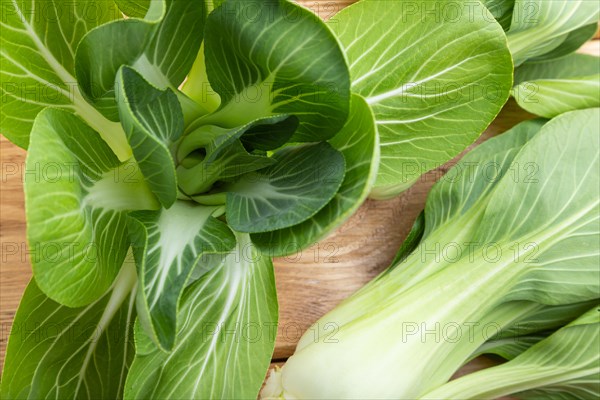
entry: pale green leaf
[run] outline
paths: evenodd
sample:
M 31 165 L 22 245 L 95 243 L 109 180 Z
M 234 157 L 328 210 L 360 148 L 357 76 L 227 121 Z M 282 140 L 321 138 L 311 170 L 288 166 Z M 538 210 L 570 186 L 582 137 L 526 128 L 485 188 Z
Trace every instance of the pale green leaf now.
M 476 245 L 470 242 L 472 236 L 485 209 L 487 196 L 493 191 L 502 178 L 527 181 L 532 179 L 527 165 L 512 165 L 514 158 L 528 141 L 537 134 L 546 121 L 543 120 L 533 120 L 520 123 L 500 136 L 489 140 L 478 146 L 477 151 L 468 153 L 438 181 L 429 193 L 425 207 L 425 214 L 416 221 L 406 242 L 407 248 L 402 247 L 397 254 L 391 268 L 403 268 L 402 273 L 407 275 L 404 288 L 429 275 L 431 270 L 419 275 L 420 265 L 407 266 L 400 264 L 419 244 L 424 248 L 435 248 L 443 237 L 453 237 L 453 242 L 463 246 Z M 436 262 L 436 269 L 440 270 L 448 264 L 445 258 Z
M 407 189 L 424 173 L 439 166 L 456 156 L 475 140 L 496 116 L 507 99 L 512 80 L 512 64 L 502 28 L 485 16 L 488 11 L 476 4 L 476 10 L 467 10 L 467 4 L 458 4 L 457 18 L 440 18 L 439 12 L 425 13 L 424 8 L 441 10 L 445 2 L 437 1 L 415 4 L 407 0 L 395 1 L 362 1 L 340 11 L 329 23 L 343 45 L 350 63 L 352 91 L 364 97 L 374 112 L 381 143 L 381 159 L 378 176 L 372 196 L 378 198 L 391 197 Z
M 600 108 L 591 109 L 566 113 L 548 122 L 515 158 L 514 163 L 520 166 L 530 162 L 534 169 L 533 179 L 514 182 L 505 178 L 497 184 L 473 239 L 479 243 L 504 243 L 507 249 L 516 242 L 519 251 L 517 261 L 527 268 L 505 300 L 530 300 L 545 304 L 554 305 L 592 300 L 600 297 L 600 247 L 600 213 L 599 150 Z M 514 207 L 507 207 L 512 199 L 520 199 Z
M 515 0 L 481 0 L 484 6 L 489 10 L 491 14 L 498 22 L 503 28 L 506 32 L 509 29 L 512 21 L 513 10 L 515 2 Z
M 507 363 L 472 373 L 450 382 L 425 395 L 423 399 L 447 399 L 462 398 L 493 399 L 513 394 L 519 398 L 532 399 L 592 399 L 600 396 L 600 353 L 597 346 L 600 341 L 600 311 L 597 305 L 579 318 L 533 346 Z
M 467 153 L 432 189 L 428 197 L 425 210 L 426 216 L 426 223 L 425 236 L 445 225 L 448 229 L 456 226 L 457 234 L 464 236 L 472 234 L 472 229 L 477 227 L 479 221 L 470 213 L 464 217 L 464 221 L 455 222 L 478 204 L 482 204 L 485 197 L 494 190 L 499 181 L 504 177 L 511 179 L 515 182 L 522 181 L 533 181 L 531 168 L 526 165 L 513 165 L 514 158 L 528 141 L 537 134 L 546 121 L 539 119 L 522 122 L 500 136 L 485 142 L 478 147 L 476 152 Z
M 170 208 L 157 211 L 139 211 L 130 214 L 129 230 L 137 266 L 140 285 L 138 289 L 138 311 L 140 319 L 148 335 L 164 350 L 171 350 L 175 341 L 177 309 L 180 297 L 193 269 L 201 262 L 204 270 L 210 269 L 208 255 L 226 253 L 232 250 L 235 244 L 235 236 L 224 223 L 212 217 L 217 208 L 200 206 L 190 202 L 179 200 Z
M 550 118 L 569 111 L 600 106 L 600 58 L 595 56 L 580 54 L 573 54 L 559 59 L 546 61 L 528 62 L 515 70 L 515 80 L 517 84 L 513 89 L 513 94 L 518 104 L 527 111 L 545 117 Z
M 567 41 L 573 40 L 570 34 L 585 26 L 597 23 L 600 16 L 600 5 L 597 1 L 579 0 L 515 0 L 512 25 L 507 33 L 509 46 L 516 65 L 518 66 L 528 59 L 550 53 Z
M 125 263 L 121 273 L 112 288 L 100 298 L 86 307 L 68 308 L 48 298 L 38 287 L 34 279 L 30 282 L 24 294 L 15 318 L 7 349 L 0 390 L 2 399 L 121 399 L 128 368 L 134 357 L 133 325 L 135 317 L 135 298 L 133 289 L 136 282 L 133 262 Z
M 523 336 L 493 339 L 483 344 L 477 351 L 474 357 L 482 355 L 495 355 L 501 357 L 506 360 L 511 360 L 518 356 L 530 348 L 530 347 L 548 337 L 549 332 Z
M 397 295 L 434 273 L 457 261 L 452 251 L 455 245 L 461 246 L 459 256 L 474 255 L 473 246 L 482 246 L 472 239 L 490 194 L 503 177 L 515 182 L 532 179 L 528 170 L 522 166 L 512 166 L 512 162 L 521 149 L 532 137 L 538 133 L 544 122 L 540 120 L 523 122 L 499 136 L 486 141 L 464 157 L 434 186 L 429 194 L 425 208 L 425 213 L 417 219 L 406 241 L 398 251 L 391 267 L 364 287 L 353 296 L 354 312 L 350 314 L 334 310 L 328 314 L 332 320 L 342 325 L 349 318 L 356 318 L 369 312 L 371 304 L 384 303 L 389 297 L 389 289 Z M 435 262 L 424 268 L 423 263 L 430 258 L 435 253 Z M 447 238 L 451 238 L 452 244 L 447 247 Z M 442 252 L 442 246 L 448 253 L 448 258 Z M 373 286 L 379 287 L 377 291 L 369 290 Z M 396 279 L 389 275 L 402 276 Z M 421 262 L 413 262 L 416 258 Z
M 546 331 L 546 332 L 555 330 L 573 321 L 587 311 L 596 304 L 597 300 L 585 301 L 587 302 L 562 304 L 560 305 L 545 306 L 534 313 L 518 319 L 508 326 L 503 328 L 493 339 L 517 338 L 524 335 L 530 335 Z
M 583 314 L 596 304 L 597 300 L 587 302 L 561 305 L 557 306 L 546 306 L 532 313 L 516 320 L 502 330 L 479 348 L 476 352 L 471 355 L 470 360 L 482 354 L 495 354 L 509 360 L 514 358 L 539 341 L 545 338 L 555 330 L 568 324 Z
M 598 23 L 592 23 L 592 24 L 584 26 L 570 32 L 562 43 L 552 51 L 536 57 L 531 58 L 529 61 L 539 61 L 555 59 L 565 56 L 576 51 L 587 42 L 593 38 L 598 30 Z
M 570 54 L 572 55 L 555 60 L 528 62 L 515 69 L 515 85 L 529 81 L 559 79 L 567 79 L 577 77 L 583 77 L 596 75 L 600 74 L 600 58 L 596 56 L 581 54 Z
M 277 322 L 277 305 L 272 263 L 269 257 L 259 253 L 251 243 L 247 235 L 239 235 L 237 248 L 227 256 L 223 264 L 209 272 L 185 290 L 178 314 L 180 323 L 175 348 L 169 353 L 164 353 L 153 346 L 149 338 L 139 329 L 136 333 L 136 356 L 126 382 L 125 399 L 173 398 L 190 399 L 255 399 L 265 376 L 273 349 Z
M 350 116 L 344 127 L 329 143 L 343 155 L 346 163 L 346 170 L 343 182 L 332 200 L 314 216 L 298 225 L 285 229 L 251 235 L 253 241 L 263 252 L 276 256 L 280 256 L 295 252 L 316 242 L 335 229 L 354 213 L 367 197 L 374 182 L 379 161 L 379 143 L 372 113 L 365 101 L 359 95 L 353 95 L 350 110 Z
M 232 228 L 240 232 L 259 233 L 289 227 L 300 223 L 313 216 L 330 202 L 342 184 L 345 172 L 345 163 L 343 155 L 326 142 L 288 147 L 276 152 L 272 157 L 277 163 L 270 167 L 244 175 L 237 181 L 227 186 L 227 221 Z
M 488 194 L 483 196 L 465 212 L 473 218 L 454 218 L 452 230 L 443 225 L 429 234 L 402 264 L 360 290 L 322 318 L 299 341 L 295 354 L 288 359 L 280 374 L 285 398 L 344 398 L 349 393 L 358 398 L 419 398 L 448 381 L 460 367 L 488 338 L 485 331 L 489 324 L 502 328 L 539 311 L 546 305 L 559 305 L 600 299 L 600 229 L 599 140 L 600 108 L 566 113 L 545 124 L 515 155 L 511 165 L 520 166 L 530 163 L 535 167 L 532 179 L 515 179 L 506 173 Z M 597 344 L 598 337 L 582 346 L 587 353 Z M 325 331 L 325 323 L 337 324 L 339 330 Z M 448 398 L 471 398 L 461 391 Z M 371 368 L 348 368 L 348 365 L 369 365 Z M 369 385 L 355 385 L 365 379 L 366 370 Z M 412 323 L 410 335 L 406 329 L 407 323 Z M 502 143 L 503 135 L 494 141 Z M 338 344 L 327 343 L 334 338 Z M 341 359 L 343 363 L 327 362 Z M 478 385 L 484 390 L 490 386 Z
M 52 299 L 69 306 L 81 306 L 98 299 L 111 285 L 123 262 L 129 243 L 127 237 L 127 210 L 157 209 L 158 203 L 146 185 L 134 162 L 122 164 L 94 130 L 89 127 L 78 117 L 66 111 L 55 109 L 44 109 L 37 117 L 33 127 L 26 165 L 25 190 L 28 242 L 34 254 L 31 259 L 37 284 Z

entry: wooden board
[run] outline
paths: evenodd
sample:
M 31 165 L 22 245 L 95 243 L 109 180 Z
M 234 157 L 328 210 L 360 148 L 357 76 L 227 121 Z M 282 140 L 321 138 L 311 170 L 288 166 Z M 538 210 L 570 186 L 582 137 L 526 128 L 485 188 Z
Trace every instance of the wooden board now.
M 423 208 L 427 193 L 433 184 L 454 163 L 452 162 L 423 176 L 418 183 L 398 198 L 387 201 L 368 200 L 352 218 L 332 235 L 297 255 L 275 260 L 275 273 L 280 306 L 280 322 L 273 359 L 279 363 L 291 355 L 300 336 L 316 320 L 383 270 L 389 263 L 411 227 L 416 217 Z M 6 344 L 13 318 L 21 296 L 31 276 L 31 270 L 25 236 L 25 215 L 22 183 L 24 172 L 25 151 L 11 144 L 3 135 L 0 139 L 0 368 L 3 364 Z M 511 100 L 478 142 L 503 132 L 519 122 L 530 117 Z M 325 18 L 332 15 L 342 7 L 353 2 L 346 0 L 336 2 L 328 1 L 302 1 L 302 3 Z M 600 42 L 594 41 L 585 46 L 584 52 L 592 54 L 600 54 Z M 489 361 L 479 360 L 462 369 L 462 373 L 488 365 Z

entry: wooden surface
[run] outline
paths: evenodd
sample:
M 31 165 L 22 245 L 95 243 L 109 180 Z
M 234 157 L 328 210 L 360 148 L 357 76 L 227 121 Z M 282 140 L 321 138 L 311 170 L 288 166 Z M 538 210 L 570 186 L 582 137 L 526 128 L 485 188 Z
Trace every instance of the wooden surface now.
M 275 271 L 280 307 L 280 327 L 273 360 L 279 363 L 292 354 L 296 343 L 300 336 L 313 322 L 371 279 L 388 265 L 412 225 L 413 221 L 423 208 L 426 196 L 432 184 L 448 169 L 448 165 L 423 176 L 418 183 L 398 198 L 387 201 L 367 201 L 349 221 L 326 239 L 297 255 L 275 260 Z M 24 169 L 25 151 L 11 144 L 2 136 L 0 142 L 0 367 L 3 363 L 5 348 L 11 324 L 21 296 L 31 276 L 31 271 L 25 239 L 25 221 L 22 179 Z M 511 100 L 491 126 L 486 131 L 480 141 L 507 130 L 516 123 L 530 117 Z M 352 1 L 331 2 L 305 1 L 304 3 L 325 18 Z M 600 54 L 600 42 L 594 41 L 585 46 L 585 53 Z M 464 372 L 484 366 L 485 361 L 480 361 L 465 368 Z

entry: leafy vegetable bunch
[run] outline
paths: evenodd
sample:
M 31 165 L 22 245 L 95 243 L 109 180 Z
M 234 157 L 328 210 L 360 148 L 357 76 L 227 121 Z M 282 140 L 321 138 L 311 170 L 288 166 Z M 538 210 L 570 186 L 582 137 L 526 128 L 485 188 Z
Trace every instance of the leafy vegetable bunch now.
M 407 1 L 361 1 L 325 23 L 306 9 L 288 1 L 90 0 L 72 2 L 13 0 L 3 3 L 1 24 L 2 134 L 28 151 L 25 190 L 28 240 L 35 274 L 21 301 L 10 340 L 0 388 L 3 398 L 256 398 L 272 355 L 277 322 L 277 304 L 271 256 L 290 254 L 312 244 L 341 224 L 367 197 L 390 198 L 411 186 L 421 175 L 455 157 L 478 137 L 507 101 L 513 81 L 513 60 L 532 59 L 582 38 L 566 39 L 594 20 L 577 25 L 567 20 L 553 42 L 535 54 L 512 22 L 507 40 L 501 24 L 486 17 L 487 8 L 462 2 L 432 2 L 446 18 Z M 505 10 L 515 13 L 517 1 Z M 475 350 L 460 348 L 461 356 Z M 584 293 L 576 301 L 589 300 Z
M 300 340 L 295 353 L 282 368 L 271 374 L 262 398 L 493 399 L 512 394 L 528 399 L 592 399 L 600 393 L 600 353 L 597 346 L 600 333 L 600 208 L 599 155 L 600 108 L 568 112 L 548 122 L 541 120 L 527 121 L 477 147 L 449 172 L 451 178 L 438 182 L 429 194 L 424 213 L 419 218 L 390 268 L 327 314 Z M 494 354 L 511 361 L 448 381 L 465 363 L 482 354 Z M 537 166 L 534 178 L 522 173 L 526 164 Z M 340 326 L 336 333 L 321 328 L 326 322 Z M 315 329 L 319 330 L 319 341 L 315 341 Z

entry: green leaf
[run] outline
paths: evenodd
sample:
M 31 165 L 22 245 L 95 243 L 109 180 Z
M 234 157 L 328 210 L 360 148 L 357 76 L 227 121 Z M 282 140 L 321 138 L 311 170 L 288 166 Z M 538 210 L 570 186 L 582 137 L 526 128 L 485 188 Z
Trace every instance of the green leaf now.
M 174 0 L 166 0 L 166 14 L 156 29 L 143 55 L 148 59 L 149 64 L 156 68 L 168 81 L 175 89 L 182 83 L 192 66 L 204 37 L 205 23 L 207 15 L 207 7 L 204 1 Z
M 126 20 L 118 20 L 101 26 L 93 30 L 85 36 L 77 50 L 77 80 L 83 93 L 88 101 L 107 118 L 113 121 L 119 121 L 118 109 L 116 103 L 118 96 L 115 92 L 115 78 L 119 69 L 123 65 L 131 65 L 142 55 L 149 36 L 152 31 L 153 25 L 144 21 L 135 19 Z M 119 46 L 113 45 L 119 42 Z
M 175 339 L 177 324 L 176 317 L 179 300 L 191 273 L 198 263 L 204 263 L 203 268 L 208 269 L 213 266 L 208 264 L 208 255 L 230 252 L 235 245 L 235 237 L 226 224 L 212 217 L 218 207 L 202 207 L 190 202 L 179 200 L 171 208 L 158 211 L 139 211 L 130 214 L 129 231 L 134 251 L 140 283 L 138 291 L 138 313 L 145 331 L 161 349 L 168 351 L 172 349 Z
M 397 252 L 394 258 L 390 264 L 390 268 L 386 269 L 386 271 L 390 271 L 397 266 L 409 256 L 417 247 L 420 243 L 423 237 L 425 229 L 425 216 L 424 212 L 421 212 L 415 221 L 405 240 L 403 242 L 400 248 Z
M 598 245 L 600 241 L 600 182 L 597 172 L 600 168 L 599 158 L 600 138 L 597 133 L 600 128 L 600 108 L 591 109 L 566 113 L 548 122 L 540 131 L 522 150 L 514 160 L 515 165 L 532 165 L 534 173 L 532 179 L 515 182 L 505 178 L 497 184 L 473 239 L 480 243 L 505 243 L 509 246 L 515 243 L 520 247 L 519 261 L 528 267 L 504 300 L 530 300 L 543 304 L 554 305 L 594 300 L 600 292 L 600 255 Z M 513 199 L 520 199 L 516 207 L 506 207 Z
M 207 113 L 212 113 L 218 109 L 221 103 L 220 97 L 211 87 L 207 76 L 204 49 L 204 45 L 201 45 L 200 49 L 185 82 L 181 86 L 181 91 L 194 101 L 203 106 Z
M 477 351 L 474 357 L 481 355 L 488 354 L 486 355 L 492 354 L 501 357 L 506 360 L 511 360 L 523 353 L 535 344 L 548 337 L 548 332 L 518 337 L 493 339 L 483 344 Z
M 504 328 L 496 335 L 492 338 L 495 339 L 517 338 L 521 336 L 536 334 L 542 332 L 546 332 L 553 331 L 571 322 L 580 316 L 592 307 L 597 302 L 595 300 L 578 303 L 572 303 L 559 305 L 545 306 L 539 310 L 532 314 L 516 320 L 508 326 Z
M 600 57 L 581 54 L 573 54 L 562 58 L 554 60 L 525 63 L 515 71 L 515 80 L 517 84 L 513 89 L 513 94 L 518 104 L 524 109 L 532 113 L 549 118 L 559 115 L 566 112 L 600 106 Z
M 313 216 L 330 202 L 342 184 L 345 172 L 345 163 L 343 155 L 325 142 L 283 148 L 272 156 L 277 163 L 268 168 L 244 175 L 236 182 L 227 186 L 227 222 L 233 229 L 240 232 L 259 233 L 289 227 L 300 223 Z
M 87 119 L 93 119 L 96 113 L 83 98 L 77 87 L 74 70 L 74 59 L 75 51 L 82 37 L 93 28 L 121 16 L 112 1 L 97 0 L 65 2 L 34 0 L 29 1 L 13 0 L 2 3 L 2 20 L 0 24 L 0 42 L 2 50 L 0 54 L 0 80 L 2 84 L 2 105 L 0 113 L 0 122 L 3 134 L 19 147 L 28 148 L 29 136 L 36 115 L 45 107 L 52 106 L 72 110 Z
M 466 213 L 490 193 L 498 182 L 505 176 L 520 179 L 522 174 L 528 171 L 517 169 L 512 164 L 514 158 L 525 144 L 544 126 L 545 120 L 538 119 L 522 122 L 500 136 L 489 140 L 478 146 L 477 151 L 469 152 L 435 184 L 429 193 L 424 213 L 419 216 L 397 254 L 388 271 L 399 266 L 417 246 L 433 232 L 439 230 L 447 234 L 452 231 L 456 243 L 461 243 L 462 238 L 467 240 L 477 226 L 478 217 Z M 434 244 L 440 238 L 436 236 L 429 239 L 425 245 Z M 440 262 L 437 267 L 442 268 L 444 263 Z M 479 212 L 484 212 L 482 207 Z M 463 215 L 467 216 L 460 219 Z
M 569 37 L 571 33 L 583 27 L 597 23 L 600 16 L 600 5 L 594 1 L 555 0 L 551 1 L 541 0 L 515 0 L 512 23 L 507 35 L 509 46 L 514 59 L 515 65 L 519 65 L 528 59 L 552 52 L 568 40 L 572 41 L 574 37 Z
M 598 23 L 593 23 L 572 31 L 568 34 L 563 42 L 553 50 L 549 52 L 531 59 L 528 61 L 541 61 L 560 58 L 574 52 L 587 42 L 593 38 L 598 30 Z
M 211 8 L 212 9 L 219 7 L 222 4 L 227 0 L 207 0 L 207 2 Z
M 334 230 L 353 214 L 364 201 L 368 195 L 374 182 L 379 161 L 379 148 L 377 134 L 372 113 L 365 101 L 359 95 L 353 95 L 351 105 L 350 116 L 344 127 L 329 143 L 344 156 L 346 169 L 342 184 L 332 200 L 314 216 L 299 224 L 285 229 L 251 235 L 253 241 L 263 252 L 276 256 L 280 256 L 295 252 L 316 242 Z
M 269 365 L 274 343 L 277 320 L 277 305 L 272 263 L 268 257 L 259 253 L 246 235 L 239 235 L 237 248 L 227 257 L 222 265 L 210 271 L 185 290 L 178 314 L 179 325 L 176 345 L 168 355 L 153 346 L 150 339 L 140 329 L 136 333 L 136 356 L 126 382 L 125 399 L 154 398 L 189 398 L 209 399 L 256 398 Z
M 489 10 L 492 15 L 498 22 L 502 26 L 505 31 L 509 30 L 512 20 L 513 15 L 513 11 L 515 0 L 481 0 L 484 6 Z
M 184 137 L 178 147 L 178 159 L 181 164 L 177 170 L 180 186 L 184 193 L 191 195 L 203 193 L 211 189 L 218 180 L 226 180 L 272 165 L 275 161 L 259 151 L 273 150 L 285 144 L 291 137 L 298 126 L 298 118 L 291 116 L 279 115 L 272 117 L 260 118 L 243 126 L 232 129 L 221 128 L 213 125 L 204 125 Z M 186 165 L 188 156 L 193 159 L 196 151 L 200 151 L 199 159 L 190 166 Z
M 520 398 L 531 398 L 544 399 L 548 398 L 579 399 L 595 398 L 600 392 L 600 383 L 597 378 L 600 373 L 600 354 L 596 346 L 600 340 L 600 313 L 597 305 L 575 321 L 530 348 L 507 363 L 472 373 L 450 382 L 427 394 L 424 399 L 438 399 L 467 398 L 492 399 L 513 394 Z
M 424 249 L 438 249 L 444 238 L 452 237 L 452 243 L 466 248 L 461 253 L 473 252 L 473 246 L 482 246 L 481 242 L 474 241 L 472 238 L 478 227 L 487 205 L 487 200 L 502 178 L 517 182 L 530 180 L 528 164 L 513 164 L 515 158 L 521 150 L 540 130 L 546 121 L 538 119 L 523 122 L 497 137 L 491 139 L 478 146 L 476 151 L 469 152 L 434 185 L 428 196 L 422 220 L 418 218 L 407 239 L 406 248 L 404 243 L 398 252 L 390 269 L 379 276 L 384 277 L 390 270 L 399 269 L 395 273 L 404 275 L 402 287 L 398 287 L 396 291 L 406 290 L 419 281 L 431 275 L 434 269 L 440 271 L 453 262 L 453 257 L 443 257 L 425 271 L 420 264 L 402 262 L 420 245 L 420 252 Z M 385 296 L 386 291 L 382 291 L 381 295 Z
M 526 350 L 532 345 L 545 338 L 553 331 L 562 327 L 570 323 L 583 314 L 596 304 L 596 300 L 581 303 L 567 304 L 556 306 L 546 306 L 534 312 L 516 320 L 502 330 L 487 342 L 482 345 L 470 358 L 473 359 L 482 354 L 495 354 L 509 360 L 514 358 Z
M 77 50 L 76 59 L 76 67 L 77 79 L 87 99 L 108 118 L 117 122 L 119 117 L 116 101 L 119 94 L 115 92 L 115 79 L 117 72 L 122 65 L 128 65 L 133 67 L 155 86 L 162 90 L 168 88 L 176 90 L 191 68 L 202 41 L 206 14 L 206 7 L 203 1 L 171 0 L 152 1 L 154 8 L 148 11 L 144 20 L 133 18 L 115 21 L 94 29 L 83 38 Z
M 79 308 L 69 308 L 53 301 L 40 290 L 34 279 L 29 283 L 17 311 L 9 340 L 0 388 L 1 398 L 6 399 L 39 399 L 44 398 L 67 399 L 120 399 L 122 395 L 128 368 L 134 356 L 133 325 L 135 314 L 135 297 L 132 291 L 136 282 L 133 263 L 126 263 L 112 288 L 100 298 L 88 306 Z
M 324 23 L 313 13 L 295 4 L 285 1 L 251 1 L 231 0 L 224 3 L 208 16 L 206 27 L 205 48 L 206 68 L 211 87 L 221 96 L 222 106 L 218 111 L 195 123 L 199 125 L 210 124 L 231 128 L 243 125 L 256 119 L 277 114 L 295 115 L 300 119 L 300 125 L 292 140 L 298 142 L 315 142 L 331 138 L 341 129 L 347 119 L 350 99 L 348 71 L 344 55 L 335 38 Z
M 376 198 L 386 198 L 394 196 L 410 187 L 422 174 L 441 165 L 456 156 L 475 140 L 496 116 L 507 99 L 512 80 L 512 63 L 501 26 L 484 17 L 488 11 L 478 4 L 479 10 L 469 12 L 467 4 L 459 4 L 456 19 L 440 18 L 439 12 L 425 13 L 424 7 L 442 9 L 445 3 L 440 1 L 415 4 L 403 0 L 390 2 L 362 1 L 340 11 L 329 23 L 343 45 L 350 63 L 352 91 L 364 97 L 373 109 L 381 142 L 381 159 L 378 176 L 372 196 Z
M 582 54 L 571 54 L 569 56 L 554 60 L 530 62 L 524 64 L 515 70 L 515 85 L 528 81 L 558 79 L 567 79 L 575 77 L 590 76 L 600 74 L 600 58 L 595 56 Z
M 513 161 L 524 145 L 528 143 L 540 130 L 547 121 L 540 119 L 522 122 L 500 136 L 489 140 L 479 146 L 476 152 L 467 153 L 431 190 L 425 207 L 426 219 L 425 237 L 442 226 L 449 228 L 456 227 L 455 240 L 471 235 L 479 223 L 479 219 L 467 212 L 481 203 L 484 207 L 479 207 L 480 212 L 484 211 L 485 205 L 483 199 L 495 190 L 498 183 L 505 177 L 516 182 L 534 180 L 527 165 L 513 165 Z M 466 216 L 463 221 L 456 222 L 462 216 Z
M 151 0 L 114 0 L 120 9 L 126 16 L 131 17 L 143 18 L 147 13 L 149 9 L 151 4 Z
M 161 202 L 164 207 L 170 207 L 175 201 L 177 197 L 177 181 L 174 162 L 169 149 L 179 138 L 183 132 L 183 117 L 180 105 L 175 94 L 169 89 L 162 91 L 155 88 L 134 70 L 123 66 L 117 76 L 116 86 L 122 94 L 118 100 L 121 121 L 138 164 L 151 189 Z
M 122 164 L 102 140 L 97 133 L 76 116 L 66 111 L 55 109 L 44 109 L 37 117 L 33 127 L 26 165 L 25 190 L 28 242 L 34 254 L 31 261 L 38 286 L 51 298 L 65 305 L 75 307 L 84 305 L 98 299 L 110 287 L 124 260 L 129 243 L 127 237 L 127 210 L 157 209 L 158 203 L 146 185 L 135 163 Z

